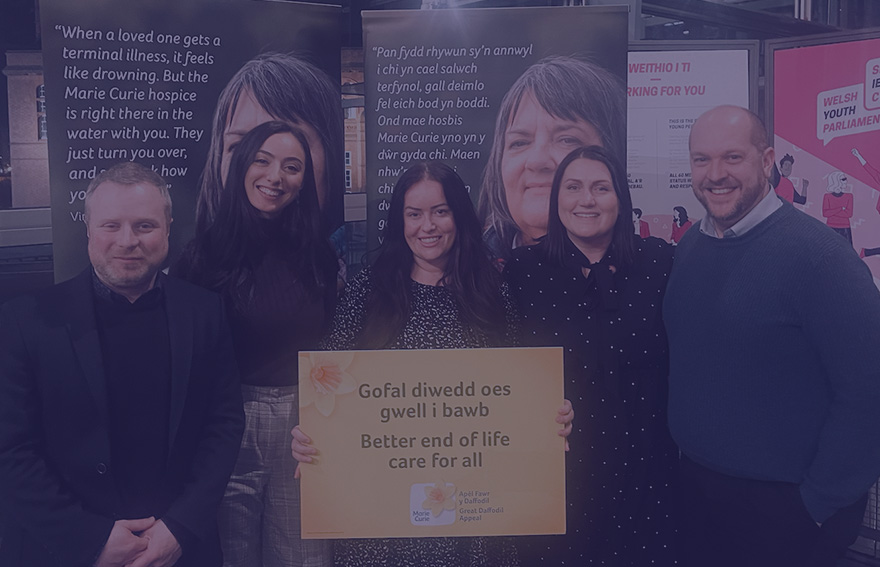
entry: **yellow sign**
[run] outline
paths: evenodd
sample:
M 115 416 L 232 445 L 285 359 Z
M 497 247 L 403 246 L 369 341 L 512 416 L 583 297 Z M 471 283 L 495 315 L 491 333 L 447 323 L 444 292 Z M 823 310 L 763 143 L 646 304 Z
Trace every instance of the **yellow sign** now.
M 564 441 L 558 434 L 557 411 L 563 402 L 563 357 L 561 348 L 503 348 L 487 349 L 302 352 L 299 359 L 300 425 L 320 452 L 315 463 L 302 466 L 302 538 L 358 538 L 550 534 L 565 533 Z

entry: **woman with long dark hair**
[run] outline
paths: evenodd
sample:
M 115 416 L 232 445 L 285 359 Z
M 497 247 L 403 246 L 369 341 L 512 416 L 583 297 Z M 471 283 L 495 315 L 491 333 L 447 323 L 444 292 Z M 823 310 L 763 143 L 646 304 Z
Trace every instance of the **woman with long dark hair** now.
M 201 216 L 197 225 L 197 234 L 174 269 L 181 277 L 222 294 L 228 310 L 245 403 L 246 428 L 237 464 L 220 508 L 220 523 L 225 565 L 249 567 L 270 566 L 330 565 L 331 556 L 327 542 L 299 540 L 299 484 L 293 479 L 296 463 L 286 449 L 288 432 L 298 421 L 298 350 L 314 350 L 332 316 L 336 297 L 337 260 L 323 229 L 309 144 L 302 130 L 283 122 L 271 121 L 257 126 L 243 137 L 233 152 L 225 185 L 213 220 Z
M 522 317 L 523 336 L 534 346 L 563 346 L 565 357 L 565 396 L 578 407 L 579 419 L 567 459 L 567 533 L 563 536 L 540 536 L 525 538 L 518 544 L 524 565 L 612 565 L 617 566 L 674 565 L 675 549 L 672 501 L 679 454 L 667 430 L 666 409 L 668 350 L 661 314 L 662 300 L 672 262 L 672 247 L 656 237 L 638 238 L 632 227 L 632 203 L 624 170 L 605 148 L 594 146 L 576 149 L 562 160 L 552 181 L 547 234 L 537 245 L 516 249 L 503 274 Z
M 340 85 L 310 62 L 293 54 L 269 52 L 259 55 L 244 64 L 229 81 L 219 95 L 214 113 L 206 163 L 201 176 L 196 218 L 200 222 L 212 221 L 219 209 L 233 151 L 243 136 L 259 124 L 275 120 L 295 125 L 306 135 L 314 165 L 314 174 L 319 203 L 325 219 L 329 221 L 328 229 L 333 230 L 342 223 L 343 209 L 343 160 L 344 150 L 342 110 L 339 103 Z
M 384 242 L 371 269 L 350 285 L 336 315 L 349 320 L 349 324 L 340 325 L 337 319 L 327 346 L 332 349 L 353 348 L 450 348 L 474 346 L 496 346 L 510 344 L 512 338 L 502 299 L 500 275 L 487 259 L 478 221 L 463 181 L 451 168 L 440 162 L 420 163 L 408 169 L 397 182 L 390 205 Z M 438 341 L 436 345 L 407 346 L 402 343 L 415 322 L 413 316 L 424 298 L 432 302 L 438 299 L 444 304 L 443 322 L 434 319 L 437 333 L 426 333 L 420 341 Z M 419 209 L 411 201 L 423 192 L 430 195 L 439 207 Z M 362 290 L 367 294 L 354 304 L 361 310 L 345 309 L 359 289 L 356 283 L 367 284 Z M 449 333 L 457 335 L 456 344 L 440 344 Z M 447 312 L 445 303 L 454 308 Z
M 463 181 L 450 167 L 438 161 L 411 166 L 396 183 L 391 201 L 385 239 L 372 266 L 363 270 L 350 281 L 338 305 L 331 333 L 324 346 L 333 350 L 385 348 L 397 349 L 468 348 L 510 345 L 515 340 L 517 316 L 510 303 L 499 273 L 488 259 L 481 236 L 481 229 Z M 519 565 L 511 538 L 402 538 L 387 539 L 339 540 L 335 546 L 336 564 L 340 566 L 407 566 L 456 567 L 465 565 L 496 566 Z M 293 432 L 292 451 L 298 460 L 307 463 L 316 452 L 308 437 L 297 427 Z M 570 404 L 565 403 L 556 420 L 565 427 L 559 434 L 568 435 L 571 418 Z

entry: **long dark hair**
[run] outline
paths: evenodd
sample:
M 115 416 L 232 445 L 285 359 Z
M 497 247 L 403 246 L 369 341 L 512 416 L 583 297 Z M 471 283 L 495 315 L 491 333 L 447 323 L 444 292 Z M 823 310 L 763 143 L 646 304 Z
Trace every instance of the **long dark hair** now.
M 342 223 L 343 173 L 343 117 L 340 102 L 340 87 L 325 72 L 291 53 L 264 53 L 244 64 L 229 81 L 219 96 L 214 115 L 208 157 L 201 177 L 197 208 L 198 222 L 213 221 L 220 205 L 221 175 L 221 165 L 223 157 L 223 135 L 243 93 L 250 92 L 258 104 L 272 117 L 294 124 L 306 123 L 313 127 L 320 137 L 325 155 L 325 172 L 326 188 L 325 217 L 330 220 L 330 230 Z
M 391 200 L 384 240 L 372 268 L 373 286 L 367 306 L 365 327 L 358 342 L 360 348 L 382 348 L 391 345 L 404 326 L 411 310 L 411 274 L 414 264 L 413 254 L 406 241 L 404 231 L 404 203 L 406 193 L 421 180 L 432 180 L 440 184 L 453 217 L 456 233 L 443 276 L 438 284 L 447 287 L 457 301 L 465 327 L 484 333 L 497 343 L 504 332 L 505 315 L 500 295 L 500 275 L 490 262 L 482 240 L 480 223 L 477 218 L 465 184 L 455 171 L 444 163 L 433 161 L 414 165 L 405 171 L 396 183 Z
M 556 171 L 551 188 L 548 221 L 548 233 L 544 240 L 549 256 L 562 264 L 565 253 L 565 243 L 569 238 L 566 229 L 559 216 L 558 205 L 560 188 L 566 169 L 575 161 L 579 159 L 593 160 L 604 164 L 611 175 L 611 179 L 618 202 L 618 215 L 612 230 L 612 239 L 608 250 L 613 253 L 616 267 L 626 267 L 633 261 L 636 244 L 636 236 L 633 231 L 632 218 L 632 200 L 626 176 L 621 166 L 606 149 L 598 146 L 589 146 L 576 149 L 568 154 L 562 161 Z
M 258 126 L 241 139 L 233 154 L 226 183 L 213 221 L 203 216 L 198 219 L 195 238 L 185 250 L 180 276 L 232 299 L 232 307 L 243 310 L 253 297 L 253 271 L 269 244 L 281 246 L 305 288 L 310 291 L 317 291 L 327 285 L 335 285 L 336 255 L 324 234 L 319 208 L 311 154 L 305 135 L 297 128 L 285 122 L 271 121 Z M 281 211 L 277 219 L 266 220 L 249 202 L 245 189 L 245 177 L 257 154 L 267 139 L 275 134 L 291 134 L 301 145 L 305 154 L 305 172 L 302 186 L 295 199 Z

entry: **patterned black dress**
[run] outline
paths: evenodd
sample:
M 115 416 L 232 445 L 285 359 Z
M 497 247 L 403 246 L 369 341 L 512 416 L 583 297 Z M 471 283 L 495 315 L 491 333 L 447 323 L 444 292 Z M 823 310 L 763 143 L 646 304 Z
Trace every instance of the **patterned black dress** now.
M 586 278 L 580 268 L 589 262 L 569 241 L 564 264 L 549 260 L 542 244 L 517 250 L 505 268 L 505 278 L 522 318 L 523 344 L 538 346 L 563 345 L 565 360 L 565 396 L 572 402 L 575 413 L 567 461 L 567 534 L 563 536 L 536 536 L 516 540 L 523 565 L 594 565 L 627 566 L 674 565 L 676 555 L 674 513 L 678 452 L 668 432 L 666 414 L 668 359 L 667 341 L 661 318 L 661 304 L 672 262 L 672 247 L 656 237 L 638 241 L 635 262 L 626 269 L 617 269 L 610 254 L 592 267 Z
M 504 537 L 443 537 L 437 538 L 358 539 L 335 541 L 335 564 L 339 567 L 514 567 L 520 565 L 512 539 Z M 403 329 L 389 348 L 397 349 L 476 348 L 494 346 L 486 335 L 463 324 L 455 298 L 445 287 L 425 285 L 412 281 L 411 286 L 412 311 Z M 372 288 L 371 273 L 368 267 L 351 279 L 339 301 L 331 332 L 323 347 L 330 350 L 345 350 L 353 348 L 363 327 L 367 302 Z M 502 286 L 508 323 L 507 333 L 510 344 L 515 340 L 517 316 L 506 291 L 506 286 Z

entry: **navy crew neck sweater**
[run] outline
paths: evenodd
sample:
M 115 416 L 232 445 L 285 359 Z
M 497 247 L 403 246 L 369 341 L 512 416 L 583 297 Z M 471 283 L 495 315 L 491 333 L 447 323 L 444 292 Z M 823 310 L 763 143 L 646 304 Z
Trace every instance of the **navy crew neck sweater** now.
M 742 237 L 715 239 L 694 230 L 687 233 L 678 248 L 663 307 L 670 345 L 669 429 L 685 455 L 704 466 L 735 477 L 798 483 L 806 507 L 816 522 L 824 521 L 838 509 L 856 501 L 880 477 L 880 295 L 867 268 L 845 240 L 818 221 L 786 204 Z

